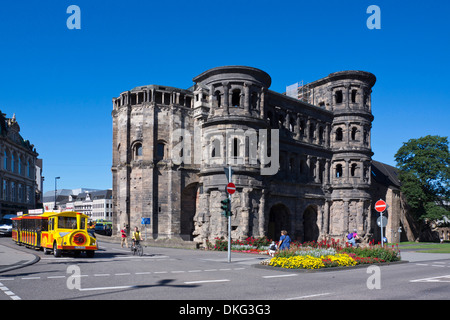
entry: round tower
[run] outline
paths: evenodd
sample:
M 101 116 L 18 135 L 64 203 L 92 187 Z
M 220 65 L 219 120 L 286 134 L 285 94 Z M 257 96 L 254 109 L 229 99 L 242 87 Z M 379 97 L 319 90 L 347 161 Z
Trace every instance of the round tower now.
M 271 84 L 271 77 L 265 72 L 255 68 L 243 66 L 225 66 L 211 69 L 194 78 L 195 85 L 194 94 L 194 116 L 196 123 L 195 127 L 201 130 L 201 152 L 200 183 L 203 189 L 199 199 L 204 203 L 198 208 L 203 208 L 204 212 L 199 212 L 204 221 L 209 221 L 207 234 L 226 235 L 227 231 L 226 219 L 221 216 L 220 201 L 226 198 L 225 187 L 227 183 L 224 167 L 233 166 L 233 180 L 238 190 L 232 198 L 232 206 L 234 215 L 232 219 L 232 237 L 237 238 L 244 238 L 255 233 L 250 216 L 251 201 L 260 202 L 262 187 L 261 171 L 264 167 L 258 156 L 261 150 L 260 137 L 260 129 L 267 129 L 268 125 L 264 118 L 264 103 L 267 90 Z
M 339 221 L 333 233 L 344 234 L 355 230 L 360 234 L 364 235 L 370 232 L 371 198 L 368 192 L 371 184 L 370 177 L 371 158 L 373 154 L 371 147 L 371 124 L 374 118 L 371 111 L 371 90 L 376 80 L 375 76 L 369 72 L 357 71 L 344 71 L 330 74 L 328 78 L 328 99 L 327 104 L 334 114 L 332 126 L 330 144 L 333 154 L 331 169 L 332 202 L 331 215 Z

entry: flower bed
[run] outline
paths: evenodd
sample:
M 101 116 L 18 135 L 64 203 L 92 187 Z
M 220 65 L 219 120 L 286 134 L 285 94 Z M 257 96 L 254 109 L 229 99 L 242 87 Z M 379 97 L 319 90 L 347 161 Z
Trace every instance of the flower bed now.
M 287 250 L 278 251 L 273 258 L 265 260 L 260 264 L 276 267 L 291 269 L 316 269 L 334 267 L 348 267 L 357 265 L 400 261 L 400 251 L 393 246 L 389 248 L 385 247 L 371 245 L 359 248 L 349 247 L 346 243 L 343 245 L 337 240 L 331 239 L 326 241 L 300 243 L 296 242 L 291 243 L 291 248 Z M 267 254 L 269 245 L 271 240 L 264 238 L 256 238 L 250 237 L 243 241 L 237 240 L 232 240 L 231 247 L 231 251 L 250 253 Z M 216 238 L 214 245 L 208 242 L 208 249 L 222 251 L 226 251 L 228 247 L 228 242 L 222 238 Z

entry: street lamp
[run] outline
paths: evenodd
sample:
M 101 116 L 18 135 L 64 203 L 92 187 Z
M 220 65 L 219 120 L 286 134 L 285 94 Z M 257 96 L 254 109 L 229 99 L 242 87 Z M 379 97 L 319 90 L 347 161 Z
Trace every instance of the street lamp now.
M 57 194 L 57 180 L 61 178 L 59 177 L 55 177 L 55 189 L 54 204 L 54 210 L 57 210 L 56 202 Z

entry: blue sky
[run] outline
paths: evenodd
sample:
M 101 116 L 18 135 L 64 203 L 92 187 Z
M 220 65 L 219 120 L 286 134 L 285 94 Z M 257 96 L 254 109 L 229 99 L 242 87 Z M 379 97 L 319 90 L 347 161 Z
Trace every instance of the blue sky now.
M 299 81 L 311 82 L 340 70 L 362 70 L 374 73 L 378 79 L 372 94 L 373 115 L 372 144 L 375 160 L 395 166 L 394 153 L 409 139 L 429 135 L 449 136 L 450 102 L 449 76 L 450 72 L 450 46 L 449 1 L 382 1 L 378 0 L 304 1 L 231 0 L 223 1 L 169 1 L 137 0 L 120 1 L 74 0 L 6 1 L 0 9 L 0 110 L 9 117 L 15 112 L 23 137 L 34 144 L 44 161 L 45 191 L 54 189 L 54 177 L 59 176 L 58 188 L 111 188 L 112 138 L 112 98 L 136 86 L 156 84 L 185 88 L 192 86 L 192 78 L 210 68 L 226 65 L 246 65 L 262 69 L 272 76 L 272 91 L 284 92 L 286 86 Z M 381 30 L 369 30 L 366 25 L 368 5 L 379 5 L 381 12 Z M 70 16 L 66 11 L 71 4 L 81 8 L 81 30 L 69 30 L 65 23 Z

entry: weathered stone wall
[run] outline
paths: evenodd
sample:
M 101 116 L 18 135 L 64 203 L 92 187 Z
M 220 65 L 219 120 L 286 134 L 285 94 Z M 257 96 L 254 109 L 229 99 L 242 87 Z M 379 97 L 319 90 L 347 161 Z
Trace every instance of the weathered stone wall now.
M 248 67 L 231 66 L 211 69 L 194 78 L 195 86 L 188 90 L 153 85 L 141 87 L 123 93 L 113 101 L 113 196 L 115 208 L 115 223 L 117 227 L 127 224 L 133 227 L 140 224 L 140 217 L 150 217 L 153 239 L 178 237 L 199 242 L 227 235 L 227 219 L 221 215 L 220 203 L 226 196 L 224 167 L 231 165 L 234 171 L 233 180 L 238 190 L 232 197 L 232 238 L 239 238 L 267 236 L 278 240 L 280 230 L 286 229 L 295 240 L 315 240 L 326 237 L 343 237 L 347 232 L 355 230 L 367 237 L 373 233 L 372 197 L 370 193 L 372 152 L 370 145 L 370 134 L 372 117 L 370 94 L 376 79 L 372 74 L 360 71 L 337 72 L 310 84 L 304 94 L 305 101 L 291 98 L 270 90 L 271 76 L 260 70 Z M 181 138 L 176 131 L 185 130 Z

